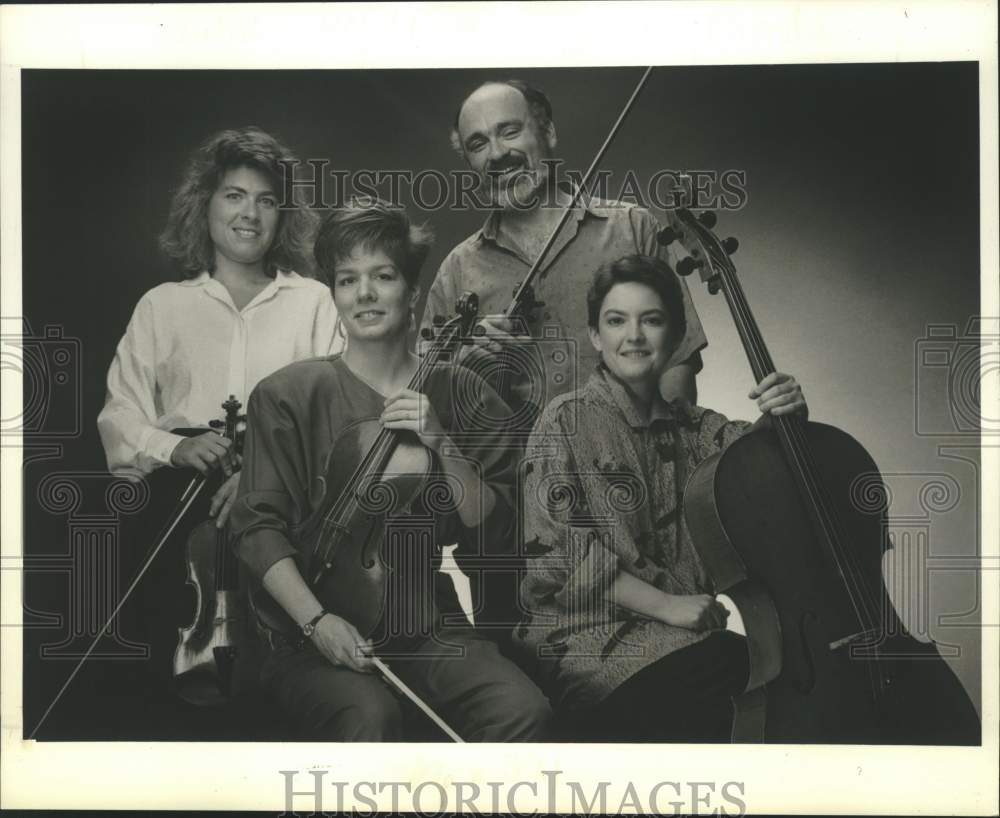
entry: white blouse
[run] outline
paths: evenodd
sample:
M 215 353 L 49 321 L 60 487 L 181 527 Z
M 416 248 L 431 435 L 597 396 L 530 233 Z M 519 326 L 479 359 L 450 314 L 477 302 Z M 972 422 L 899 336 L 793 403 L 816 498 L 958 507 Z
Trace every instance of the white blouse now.
M 226 288 L 204 271 L 198 278 L 156 286 L 140 298 L 108 372 L 106 403 L 97 421 L 109 468 L 116 475 L 141 476 L 169 463 L 174 448 L 183 438 L 167 430 L 179 427 L 207 427 L 209 420 L 225 417 L 221 405 L 232 394 L 245 406 L 250 393 L 260 380 L 287 364 L 306 358 L 333 354 L 342 350 L 343 340 L 337 330 L 337 314 L 329 288 L 317 281 L 281 271 L 243 310 L 237 310 Z

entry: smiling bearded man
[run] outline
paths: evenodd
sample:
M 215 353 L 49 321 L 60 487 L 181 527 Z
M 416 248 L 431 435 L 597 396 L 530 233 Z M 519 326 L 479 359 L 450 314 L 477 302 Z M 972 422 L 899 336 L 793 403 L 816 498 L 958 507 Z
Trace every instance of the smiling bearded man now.
M 554 156 L 557 140 L 551 104 L 543 92 L 520 80 L 486 81 L 461 103 L 452 127 L 452 145 L 479 176 L 492 210 L 481 229 L 453 249 L 443 262 L 429 292 L 422 325 L 431 326 L 434 316 L 449 314 L 462 291 L 474 291 L 479 298 L 485 333 L 478 346 L 497 354 L 505 344 L 519 347 L 514 359 L 534 361 L 514 376 L 513 395 L 506 396 L 516 411 L 518 429 L 527 432 L 544 404 L 586 379 L 598 362 L 587 333 L 585 296 L 595 269 L 613 260 L 636 253 L 662 258 L 675 268 L 671 253 L 657 243 L 658 223 L 648 211 L 633 204 L 583 197 L 557 238 L 534 282 L 535 297 L 545 305 L 519 327 L 501 317 L 514 291 L 523 280 L 573 196 L 556 178 Z M 697 397 L 695 377 L 702 364 L 699 351 L 708 344 L 685 283 L 680 280 L 687 329 L 661 379 L 660 390 L 665 399 L 683 397 L 693 404 Z M 467 357 L 467 362 L 483 375 L 497 371 L 496 360 L 484 360 L 482 352 Z M 538 344 L 512 338 L 512 334 L 545 340 Z

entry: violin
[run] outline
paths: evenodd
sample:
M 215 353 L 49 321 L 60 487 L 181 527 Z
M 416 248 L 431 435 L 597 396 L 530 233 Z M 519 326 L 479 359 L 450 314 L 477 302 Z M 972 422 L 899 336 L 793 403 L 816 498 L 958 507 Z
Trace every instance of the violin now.
M 388 579 L 393 569 L 385 560 L 385 536 L 387 525 L 421 493 L 432 465 L 431 455 L 414 433 L 384 428 L 375 418 L 354 423 L 340 435 L 328 457 L 323 501 L 294 537 L 301 543 L 298 553 L 307 555 L 302 575 L 324 609 L 348 621 L 366 638 L 374 632 L 389 604 L 420 605 L 427 600 L 390 598 Z M 429 344 L 407 388 L 421 393 L 433 369 L 452 360 L 460 344 L 467 343 L 478 314 L 478 297 L 467 292 L 457 301 L 455 318 L 438 323 L 438 336 Z M 264 589 L 253 588 L 249 599 L 260 627 L 296 644 L 304 641 L 299 627 Z M 393 614 L 412 622 L 427 621 L 426 611 L 416 609 L 404 613 L 394 609 Z
M 971 699 L 933 645 L 912 638 L 891 603 L 880 568 L 884 552 L 890 547 L 884 509 L 856 501 L 859 485 L 887 497 L 877 465 L 860 443 L 840 429 L 789 415 L 770 416 L 766 428 L 755 427 L 724 450 L 698 464 L 684 488 L 684 516 L 696 548 L 717 590 L 733 599 L 744 621 L 750 654 L 750 676 L 745 694 L 735 700 L 733 741 L 978 744 L 979 724 Z M 669 225 L 658 235 L 662 245 L 678 241 L 691 255 L 678 263 L 677 274 L 689 275 L 697 269 L 711 294 L 723 291 L 757 382 L 776 370 L 730 259 L 739 244 L 733 237 L 720 241 L 712 231 L 716 215 L 680 208 L 668 214 Z
M 178 640 L 173 659 L 173 674 L 175 690 L 179 697 L 190 703 L 201 706 L 216 706 L 224 704 L 231 699 L 234 668 L 244 642 L 245 616 L 240 607 L 237 557 L 227 545 L 225 528 L 219 529 L 212 518 L 198 524 L 190 533 L 186 545 L 187 584 L 193 587 L 196 600 L 195 614 L 190 626 L 178 628 Z M 238 452 L 246 417 L 238 413 L 242 404 L 232 395 L 221 405 L 225 412 L 225 421 L 211 421 L 213 427 L 222 427 L 222 434 L 233 442 Z

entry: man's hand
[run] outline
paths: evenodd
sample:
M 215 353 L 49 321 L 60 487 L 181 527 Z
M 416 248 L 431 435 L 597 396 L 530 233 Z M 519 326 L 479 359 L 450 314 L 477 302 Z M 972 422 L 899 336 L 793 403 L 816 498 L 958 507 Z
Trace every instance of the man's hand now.
M 438 451 L 446 440 L 446 434 L 430 402 L 426 396 L 413 390 L 403 389 L 386 399 L 383 412 L 380 419 L 384 427 L 390 429 L 414 431 L 427 448 Z
M 730 612 L 710 594 L 700 594 L 698 595 L 670 595 L 663 605 L 657 618 L 668 624 L 699 632 L 707 630 L 724 630 Z
M 182 440 L 174 449 L 171 455 L 171 465 L 178 467 L 190 467 L 207 476 L 214 468 L 221 468 L 227 478 L 231 477 L 236 469 L 232 448 L 232 441 L 213 431 L 209 431 L 199 436 Z
M 376 670 L 372 656 L 373 649 L 370 643 L 362 637 L 353 625 L 341 617 L 328 613 L 318 621 L 310 638 L 322 655 L 335 665 L 342 666 L 361 673 L 369 673 Z
M 219 530 L 224 527 L 228 519 L 229 514 L 237 495 L 239 484 L 239 471 L 229 477 L 216 492 L 212 499 L 209 513 L 211 517 L 216 517 L 216 526 Z
M 801 387 L 793 377 L 784 373 L 774 372 L 764 378 L 748 395 L 751 399 L 756 399 L 762 413 L 774 415 L 799 414 L 804 418 L 808 418 L 808 408 Z
M 458 354 L 458 361 L 471 367 L 476 356 L 493 355 L 500 354 L 504 345 L 524 341 L 513 334 L 513 322 L 501 314 L 482 317 L 470 338 L 471 344 L 462 344 Z

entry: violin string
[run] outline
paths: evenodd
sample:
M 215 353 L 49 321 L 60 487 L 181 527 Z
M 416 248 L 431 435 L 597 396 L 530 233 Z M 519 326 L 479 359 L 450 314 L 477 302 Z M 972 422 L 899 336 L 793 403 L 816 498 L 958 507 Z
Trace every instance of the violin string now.
M 504 312 L 505 317 L 512 319 L 517 317 L 526 294 L 572 213 L 583 196 L 599 165 L 634 105 L 653 70 L 653 66 L 648 66 L 645 70 L 612 126 L 575 190 L 569 202 L 525 276 L 516 289 L 511 303 Z M 502 350 L 500 354 L 501 359 L 496 385 L 496 392 L 506 400 L 508 374 L 515 368 L 509 355 Z

